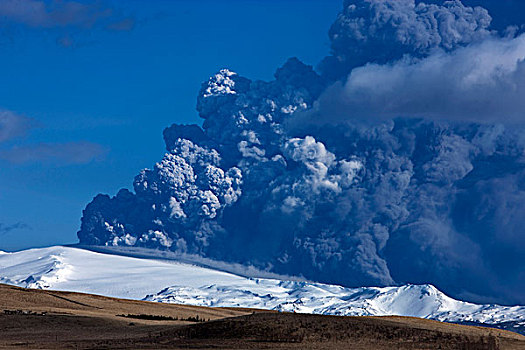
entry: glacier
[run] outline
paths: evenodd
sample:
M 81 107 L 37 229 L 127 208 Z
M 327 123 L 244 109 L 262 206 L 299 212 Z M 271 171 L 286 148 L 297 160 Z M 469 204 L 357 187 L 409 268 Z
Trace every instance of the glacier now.
M 446 295 L 431 285 L 406 285 L 394 287 L 372 287 L 350 288 L 307 281 L 249 277 L 169 259 L 149 259 L 102 253 L 71 247 L 53 247 L 33 249 L 12 253 L 0 252 L 0 283 L 29 288 L 82 292 L 115 297 L 166 303 L 216 307 L 240 307 L 315 314 L 349 316 L 385 316 L 389 315 L 410 316 L 449 322 L 497 326 L 503 324 L 512 324 L 511 330 L 523 331 L 525 327 L 525 306 L 480 305 L 456 300 Z

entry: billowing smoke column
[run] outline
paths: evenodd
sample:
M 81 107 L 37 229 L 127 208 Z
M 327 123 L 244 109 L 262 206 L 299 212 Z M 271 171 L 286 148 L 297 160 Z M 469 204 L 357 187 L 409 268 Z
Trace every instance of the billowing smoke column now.
M 419 58 L 424 57 L 437 50 L 451 51 L 459 47 L 487 38 L 490 34 L 488 28 L 491 22 L 491 18 L 486 10 L 480 7 L 466 7 L 459 0 L 453 1 L 442 1 L 445 5 L 428 4 L 421 2 L 416 4 L 414 0 L 372 0 L 366 1 L 344 0 L 343 9 L 330 29 L 329 34 L 332 41 L 332 55 L 328 57 L 322 62 L 321 67 L 325 74 L 335 77 L 350 73 L 353 68 L 370 63 L 384 64 L 401 58 L 405 55 Z
M 222 260 L 253 265 L 279 273 L 304 276 L 309 279 L 352 286 L 432 283 L 454 296 L 477 301 L 496 301 L 506 303 L 525 303 L 525 134 L 521 128 L 519 108 L 525 96 L 521 81 L 525 50 L 517 33 L 503 37 L 489 28 L 491 19 L 486 9 L 466 7 L 460 1 L 448 1 L 441 5 L 429 5 L 408 0 L 348 0 L 331 29 L 332 54 L 320 64 L 321 75 L 294 58 L 278 69 L 272 82 L 252 81 L 228 70 L 221 70 L 201 87 L 197 108 L 204 125 L 172 125 L 163 132 L 168 154 L 150 170 L 143 170 L 134 180 L 134 193 L 123 189 L 114 197 L 99 195 L 86 207 L 78 235 L 82 244 L 138 246 L 174 250 Z M 462 103 L 447 103 L 457 93 L 475 103 L 476 92 L 485 99 L 502 87 L 512 89 L 509 109 L 492 109 L 475 123 L 476 111 L 471 109 L 462 119 Z M 443 76 L 452 67 L 457 67 L 448 96 L 425 75 Z M 426 100 L 415 109 L 413 105 L 395 103 L 423 89 Z M 506 62 L 489 64 L 489 71 L 481 69 L 484 57 L 504 57 Z M 506 112 L 512 114 L 512 128 L 495 121 L 507 120 Z M 508 55 L 489 54 L 506 46 Z M 470 66 L 460 63 L 471 58 Z

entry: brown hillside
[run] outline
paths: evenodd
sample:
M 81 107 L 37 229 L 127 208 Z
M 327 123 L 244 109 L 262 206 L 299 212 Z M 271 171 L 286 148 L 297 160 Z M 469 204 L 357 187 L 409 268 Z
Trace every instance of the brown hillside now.
M 493 329 L 463 326 L 405 317 L 344 317 L 260 312 L 256 310 L 211 308 L 162 304 L 118 299 L 78 293 L 32 290 L 0 285 L 0 348 L 20 348 L 43 349 L 65 348 L 80 349 L 212 349 L 407 349 L 427 349 L 502 350 L 525 349 L 525 337 L 514 333 Z M 132 318 L 116 316 L 132 314 Z M 162 320 L 152 320 L 147 318 L 158 318 Z M 210 322 L 201 322 L 202 318 Z

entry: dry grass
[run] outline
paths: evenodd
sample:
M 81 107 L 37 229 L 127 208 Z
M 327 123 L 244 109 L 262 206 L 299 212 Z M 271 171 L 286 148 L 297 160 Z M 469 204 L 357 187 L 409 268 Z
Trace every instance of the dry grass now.
M 76 293 L 30 290 L 0 285 L 0 348 L 19 348 L 46 349 L 61 348 L 84 349 L 156 349 L 160 348 L 179 349 L 328 349 L 417 349 L 504 350 L 525 349 L 525 337 L 514 333 L 493 329 L 455 325 L 407 317 L 341 317 L 261 312 L 257 310 L 212 308 L 172 305 L 126 300 Z M 125 318 L 115 316 L 119 314 L 152 315 L 182 319 L 198 316 L 213 321 L 196 323 L 166 320 L 158 321 Z M 11 315 L 1 314 L 1 309 L 47 312 L 46 316 L 17 314 Z

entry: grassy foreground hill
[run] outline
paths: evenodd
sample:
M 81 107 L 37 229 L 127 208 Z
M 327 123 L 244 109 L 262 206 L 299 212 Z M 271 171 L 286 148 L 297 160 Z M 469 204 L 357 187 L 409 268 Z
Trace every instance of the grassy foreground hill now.
M 525 337 L 514 333 L 493 329 L 457 325 L 406 317 L 344 317 L 265 312 L 258 310 L 185 306 L 118 299 L 86 294 L 24 289 L 0 284 L 0 348 L 65 349 L 188 349 L 349 349 L 462 349 L 466 350 L 525 349 Z

